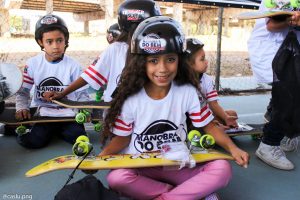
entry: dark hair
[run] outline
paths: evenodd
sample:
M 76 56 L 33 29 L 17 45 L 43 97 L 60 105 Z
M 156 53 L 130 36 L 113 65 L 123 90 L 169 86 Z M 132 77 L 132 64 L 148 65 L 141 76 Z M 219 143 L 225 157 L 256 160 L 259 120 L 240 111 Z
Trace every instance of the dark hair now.
M 130 53 L 127 58 L 128 62 L 123 70 L 118 86 L 118 90 L 115 95 L 111 103 L 111 108 L 109 109 L 105 119 L 105 130 L 110 130 L 114 125 L 117 116 L 121 113 L 121 109 L 125 101 L 131 96 L 137 93 L 150 81 L 146 73 L 146 59 L 148 55 L 132 54 Z M 191 70 L 187 65 L 182 58 L 182 54 L 178 54 L 179 61 L 178 62 L 178 69 L 174 81 L 177 85 L 191 84 L 199 90 L 199 85 L 197 80 Z M 105 131 L 101 136 L 101 141 L 104 143 L 106 139 L 112 136 L 110 131 Z

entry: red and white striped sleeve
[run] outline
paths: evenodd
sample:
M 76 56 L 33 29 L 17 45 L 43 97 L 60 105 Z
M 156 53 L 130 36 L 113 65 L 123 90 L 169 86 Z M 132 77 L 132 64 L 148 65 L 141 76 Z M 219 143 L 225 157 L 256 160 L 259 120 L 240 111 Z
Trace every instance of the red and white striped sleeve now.
M 23 82 L 22 87 L 26 88 L 31 89 L 34 83 L 34 79 L 33 78 L 30 74 L 28 65 L 25 65 L 23 73 Z
M 206 96 L 206 98 L 208 102 L 215 101 L 219 99 L 219 98 L 216 88 L 215 90 L 215 85 L 213 80 L 208 74 L 205 79 L 206 93 L 207 91 Z
M 214 117 L 211 110 L 209 108 L 207 104 L 206 104 L 202 107 L 201 108 L 201 103 L 199 100 L 197 93 L 195 91 L 195 94 L 193 94 L 189 97 L 192 97 L 189 99 L 190 101 L 188 105 L 190 105 L 190 107 L 188 111 L 189 115 L 189 117 L 195 127 L 203 127 L 205 126 L 212 121 Z
M 90 86 L 96 90 L 98 90 L 102 87 L 107 84 L 110 71 L 111 63 L 109 55 L 105 50 L 101 55 L 101 57 L 95 62 L 95 61 L 83 72 L 81 76 Z
M 133 123 L 127 122 L 126 122 L 124 118 L 121 117 L 121 115 L 116 119 L 113 129 L 113 133 L 116 135 L 123 136 L 127 136 L 131 134 L 133 129 Z

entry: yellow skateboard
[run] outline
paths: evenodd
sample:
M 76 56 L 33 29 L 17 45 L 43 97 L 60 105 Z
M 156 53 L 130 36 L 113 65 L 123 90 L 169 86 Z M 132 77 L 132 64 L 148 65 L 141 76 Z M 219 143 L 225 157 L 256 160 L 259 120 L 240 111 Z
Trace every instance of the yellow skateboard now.
M 176 161 L 164 159 L 160 153 L 141 153 L 143 154 L 133 155 L 126 154 L 122 155 L 111 155 L 99 157 L 93 157 L 95 156 L 88 157 L 81 163 L 78 169 L 87 170 L 115 169 L 122 168 L 136 168 L 147 167 L 170 166 L 175 166 L 180 164 Z M 65 155 L 52 159 L 41 164 L 37 166 L 26 172 L 25 177 L 32 177 L 56 170 L 67 169 L 74 169 L 78 164 L 82 158 L 74 155 Z M 197 163 L 199 163 L 219 159 L 225 159 L 232 160 L 233 158 L 226 154 L 219 152 L 215 150 L 207 150 L 200 153 L 195 153 L 191 155 Z
M 93 148 L 87 136 L 79 136 L 76 140 L 76 142 L 73 146 L 73 153 L 76 155 L 67 155 L 58 157 L 45 162 L 33 168 L 26 173 L 26 177 L 31 177 L 57 170 L 64 169 L 76 169 L 98 171 L 96 170 L 107 169 L 130 168 L 154 167 L 165 166 L 185 166 L 181 164 L 194 164 L 219 159 L 227 159 L 232 160 L 233 158 L 226 154 L 210 149 L 205 149 L 205 147 L 209 148 L 213 147 L 215 141 L 212 136 L 206 135 L 202 136 L 198 131 L 192 131 L 187 135 L 192 146 L 197 148 L 201 146 L 201 150 L 199 150 L 189 155 L 191 156 L 187 159 L 188 163 L 183 163 L 180 161 L 166 159 L 166 157 L 160 152 L 142 153 L 134 155 L 126 154 L 110 155 L 98 157 L 94 156 L 88 156 Z M 172 152 L 171 144 L 164 147 L 162 147 L 163 152 Z M 172 156 L 178 157 L 178 151 L 173 152 Z M 190 148 L 189 153 L 194 148 Z M 181 147 L 179 152 L 183 151 Z

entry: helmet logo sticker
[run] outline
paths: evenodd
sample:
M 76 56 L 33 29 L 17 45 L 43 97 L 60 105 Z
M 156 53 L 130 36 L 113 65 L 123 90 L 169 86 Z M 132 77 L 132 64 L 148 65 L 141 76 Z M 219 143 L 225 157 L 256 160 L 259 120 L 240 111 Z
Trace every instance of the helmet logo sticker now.
M 144 19 L 145 18 L 145 14 L 144 10 L 136 10 L 130 9 L 132 10 L 124 10 L 122 14 L 126 16 L 127 16 L 127 20 L 130 21 L 139 21 Z
M 45 24 L 49 25 L 52 24 L 57 23 L 57 18 L 52 16 L 48 16 L 46 17 L 41 20 L 41 24 Z
M 151 33 L 144 37 L 139 43 L 139 47 L 144 50 L 144 51 L 149 53 L 152 54 L 156 53 L 160 51 L 164 51 L 166 48 L 166 40 L 162 38 L 161 38 L 156 34 Z

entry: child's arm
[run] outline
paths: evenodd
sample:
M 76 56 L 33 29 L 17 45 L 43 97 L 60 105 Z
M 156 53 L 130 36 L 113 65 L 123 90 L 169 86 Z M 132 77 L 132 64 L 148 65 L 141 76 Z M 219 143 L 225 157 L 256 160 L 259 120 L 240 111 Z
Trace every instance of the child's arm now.
M 266 25 L 267 25 L 267 30 L 273 32 L 279 32 L 286 28 L 290 26 L 300 26 L 300 11 L 294 11 L 294 13 L 291 17 L 286 20 L 282 21 L 275 20 L 271 18 L 269 18 Z
M 64 97 L 74 91 L 86 85 L 88 83 L 82 78 L 80 77 L 72 83 L 62 92 L 46 92 L 44 93 L 44 97 L 47 101 L 51 101 L 55 99 L 60 99 Z
M 203 127 L 205 132 L 212 135 L 214 138 L 217 144 L 219 145 L 229 152 L 233 157 L 238 165 L 242 166 L 246 168 L 249 162 L 249 154 L 236 146 L 227 134 L 226 134 L 220 129 L 212 122 L 211 122 L 204 127 Z
M 219 118 L 224 121 L 226 126 L 231 127 L 237 127 L 238 125 L 236 119 L 237 121 L 237 117 L 235 116 L 231 116 L 227 114 L 224 110 L 219 104 L 217 100 L 212 101 L 208 102 L 209 106 L 209 107 L 212 111 L 214 115 L 218 118 Z
M 30 89 L 22 87 L 16 95 L 16 111 L 15 118 L 18 120 L 30 119 L 31 117 L 29 109 Z
M 114 136 L 109 143 L 102 151 L 98 156 L 109 155 L 118 154 L 120 152 L 129 145 L 131 137 L 131 135 L 127 136 Z

